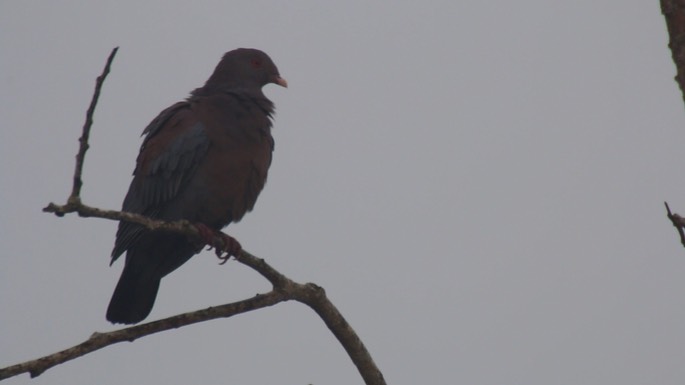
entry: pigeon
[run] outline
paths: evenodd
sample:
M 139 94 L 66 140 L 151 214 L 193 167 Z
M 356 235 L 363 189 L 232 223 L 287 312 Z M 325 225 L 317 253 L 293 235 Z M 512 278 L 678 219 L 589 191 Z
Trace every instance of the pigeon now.
M 119 223 L 110 265 L 126 252 L 124 268 L 107 309 L 106 317 L 111 323 L 134 324 L 146 318 L 152 310 L 162 278 L 181 266 L 206 245 L 220 247 L 211 243 L 218 236 L 229 256 L 237 256 L 241 249 L 240 243 L 219 231 L 230 223 L 240 221 L 244 214 L 252 210 L 265 184 L 274 146 L 271 130 L 274 105 L 263 93 L 262 87 L 271 83 L 287 88 L 287 83 L 269 56 L 260 50 L 241 48 L 226 53 L 204 85 L 192 91 L 187 99 L 172 105 L 161 112 L 143 131 L 144 136 L 129 189 L 122 206 L 122 211 L 140 214 L 154 219 L 167 221 L 186 220 L 196 225 L 203 241 L 175 233 L 149 230 L 140 225 L 123 221 Z

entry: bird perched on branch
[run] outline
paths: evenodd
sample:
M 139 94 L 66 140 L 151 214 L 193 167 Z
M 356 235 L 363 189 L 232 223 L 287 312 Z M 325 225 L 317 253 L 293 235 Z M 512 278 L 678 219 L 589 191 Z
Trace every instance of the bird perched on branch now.
M 230 223 L 239 221 L 247 211 L 251 211 L 266 181 L 274 146 L 271 130 L 274 105 L 262 92 L 262 87 L 270 82 L 287 88 L 287 82 L 280 75 L 274 63 L 264 52 L 254 49 L 236 49 L 225 54 L 203 87 L 195 89 L 185 101 L 179 102 L 162 111 L 143 131 L 145 137 L 138 156 L 133 179 L 123 203 L 123 211 L 137 213 L 156 219 L 169 221 L 185 219 L 195 224 L 202 236 L 204 243 L 178 234 L 148 230 L 137 224 L 120 221 L 112 254 L 112 264 L 125 252 L 125 266 L 110 302 L 106 317 L 112 323 L 134 324 L 147 317 L 153 306 L 161 279 L 185 263 L 205 245 L 216 246 L 212 240 L 219 236 L 223 241 L 222 249 L 230 255 L 237 255 L 241 249 L 238 241 L 218 231 Z

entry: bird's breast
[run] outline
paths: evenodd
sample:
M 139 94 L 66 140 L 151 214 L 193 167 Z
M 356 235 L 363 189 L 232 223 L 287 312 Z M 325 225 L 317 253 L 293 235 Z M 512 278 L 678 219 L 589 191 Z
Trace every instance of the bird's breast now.
M 195 204 L 197 220 L 216 228 L 221 228 L 231 222 L 238 222 L 245 213 L 252 210 L 259 195 L 265 185 L 272 155 L 273 145 L 268 117 L 244 112 L 240 114 L 228 114 L 203 121 L 210 141 L 210 145 L 204 160 L 198 168 L 190 187 L 190 199 L 196 200 Z

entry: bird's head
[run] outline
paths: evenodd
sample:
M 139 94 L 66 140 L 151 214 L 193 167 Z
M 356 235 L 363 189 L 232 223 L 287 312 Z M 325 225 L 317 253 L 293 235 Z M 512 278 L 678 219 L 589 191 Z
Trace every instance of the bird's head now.
M 283 87 L 287 87 L 287 81 L 281 77 L 276 66 L 267 54 L 257 49 L 240 48 L 228 52 L 224 55 L 205 85 L 205 87 L 216 87 L 220 88 L 233 87 L 251 89 L 256 88 L 260 89 L 265 85 L 271 83 L 279 85 Z

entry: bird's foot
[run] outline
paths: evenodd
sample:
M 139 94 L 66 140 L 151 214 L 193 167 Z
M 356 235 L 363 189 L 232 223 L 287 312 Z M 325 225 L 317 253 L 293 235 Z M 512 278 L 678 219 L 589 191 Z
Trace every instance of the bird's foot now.
M 215 247 L 215 253 L 221 262 L 218 264 L 222 265 L 226 263 L 230 258 L 232 256 L 238 260 L 242 248 L 241 244 L 233 237 L 222 232 L 218 232 L 217 236 L 218 235 L 222 243 L 222 248 Z
M 236 239 L 222 232 L 212 229 L 201 223 L 194 223 L 200 234 L 200 238 L 207 244 L 209 250 L 214 249 L 216 255 L 220 260 L 221 265 L 225 264 L 230 259 L 231 255 L 237 259 L 242 249 L 242 247 Z

